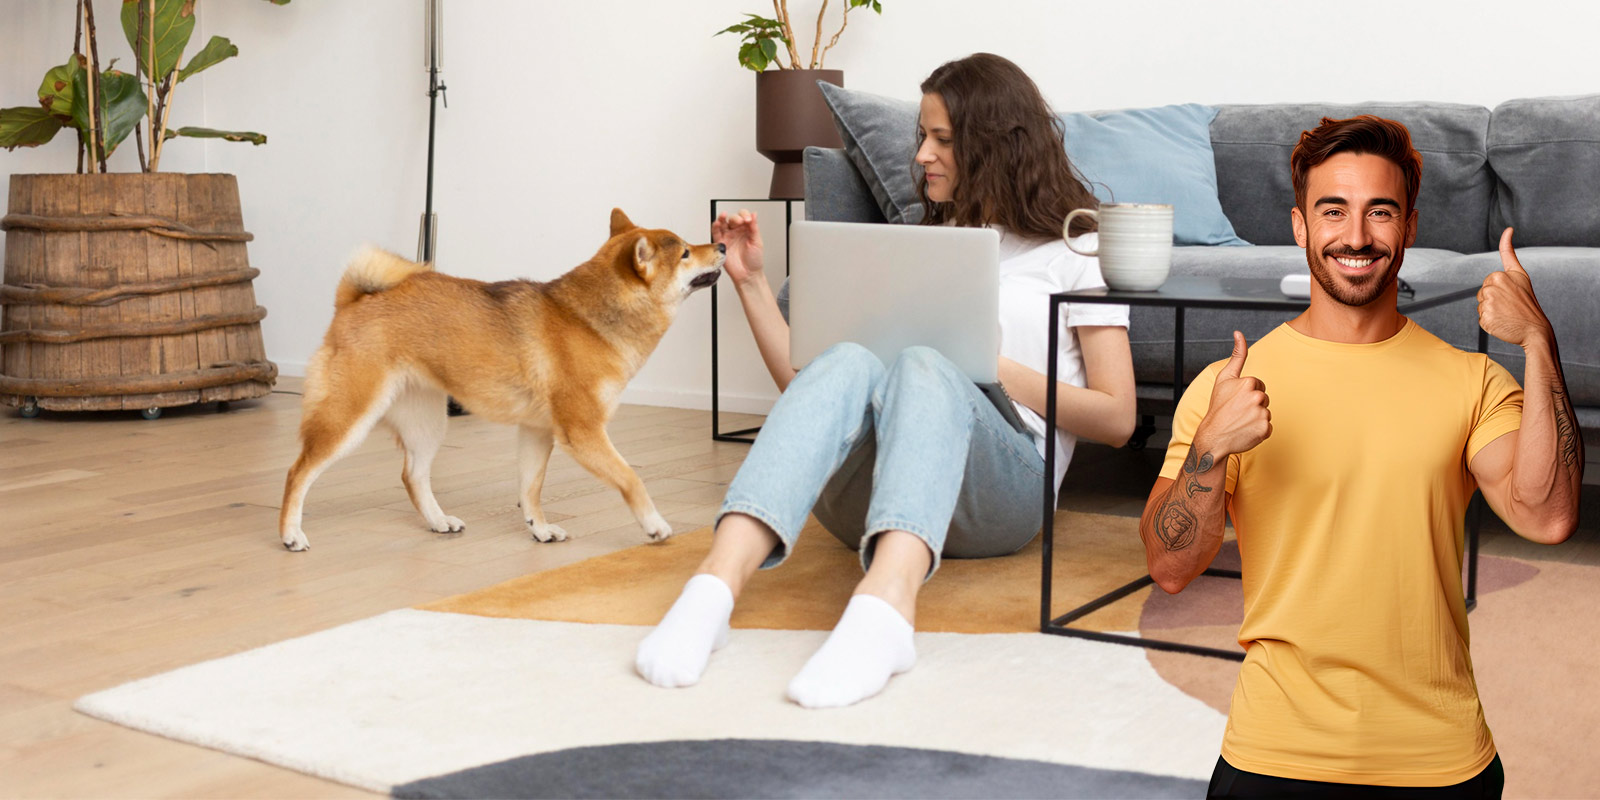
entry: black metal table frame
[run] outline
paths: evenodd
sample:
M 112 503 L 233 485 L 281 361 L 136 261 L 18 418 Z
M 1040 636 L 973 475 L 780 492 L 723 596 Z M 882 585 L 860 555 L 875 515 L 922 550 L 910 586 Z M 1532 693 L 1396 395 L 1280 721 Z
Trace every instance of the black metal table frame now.
M 761 430 L 759 426 L 724 432 L 720 428 L 718 302 L 718 283 L 711 286 L 711 368 L 712 438 L 716 441 L 748 443 L 754 442 L 754 435 Z M 788 230 L 793 221 L 793 205 L 804 200 L 799 199 L 750 198 L 716 198 L 709 202 L 709 222 L 714 224 L 717 218 L 718 203 L 752 203 L 781 202 L 785 204 L 785 270 L 787 276 L 789 267 L 789 245 Z
M 1105 607 L 1155 582 L 1147 574 L 1059 616 L 1052 617 L 1053 540 L 1056 499 L 1050 479 L 1055 473 L 1055 417 L 1058 371 L 1056 358 L 1050 358 L 1047 370 L 1045 479 L 1043 491 L 1042 576 L 1040 622 L 1043 633 L 1240 661 L 1244 659 L 1243 651 L 1208 647 L 1179 642 L 1070 627 L 1071 623 Z M 1309 302 L 1285 297 L 1278 301 L 1214 298 L 1198 299 L 1096 289 L 1051 294 L 1047 353 L 1059 351 L 1059 307 L 1066 302 L 1174 307 L 1174 342 L 1173 399 L 1175 408 L 1186 386 L 1183 380 L 1184 314 L 1186 308 L 1303 311 Z M 1475 607 L 1479 537 L 1483 500 L 1478 495 L 1471 501 L 1466 607 L 1469 611 Z M 1398 309 L 1404 314 L 1476 296 L 1478 285 L 1448 284 L 1459 287 L 1421 301 L 1401 302 Z M 1207 567 L 1203 576 L 1241 579 L 1240 571 Z M 1478 352 L 1487 354 L 1488 334 L 1478 329 Z M 1420 287 L 1435 288 L 1440 284 L 1416 284 Z

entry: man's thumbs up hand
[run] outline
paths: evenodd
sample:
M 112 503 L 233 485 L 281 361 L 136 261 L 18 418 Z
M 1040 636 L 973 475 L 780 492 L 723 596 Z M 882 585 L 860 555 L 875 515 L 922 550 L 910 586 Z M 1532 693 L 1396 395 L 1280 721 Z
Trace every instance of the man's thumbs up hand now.
M 1528 274 L 1521 264 L 1512 245 L 1513 230 L 1507 227 L 1501 238 L 1499 249 L 1503 270 L 1492 272 L 1485 278 L 1478 294 L 1480 325 L 1485 331 L 1505 342 L 1525 347 L 1537 341 L 1546 340 L 1552 337 L 1550 325 L 1535 297 Z
M 1220 369 L 1213 387 L 1209 410 L 1197 429 L 1193 446 L 1201 449 L 1216 459 L 1250 450 L 1269 437 L 1272 429 L 1268 395 L 1264 383 L 1257 378 L 1242 376 L 1247 356 L 1247 344 L 1242 333 L 1235 331 L 1233 352 L 1229 361 Z

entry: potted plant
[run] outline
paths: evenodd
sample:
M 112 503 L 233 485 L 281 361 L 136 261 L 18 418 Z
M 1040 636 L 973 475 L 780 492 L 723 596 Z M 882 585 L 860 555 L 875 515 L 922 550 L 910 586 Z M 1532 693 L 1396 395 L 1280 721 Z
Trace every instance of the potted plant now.
M 769 196 L 773 199 L 804 199 L 803 151 L 806 146 L 839 147 L 843 146 L 817 84 L 821 80 L 843 87 L 843 71 L 824 69 L 825 56 L 838 42 L 848 24 L 848 15 L 852 9 L 867 8 L 881 15 L 881 0 L 843 0 L 839 26 L 824 47 L 823 31 L 830 0 L 823 0 L 818 12 L 809 62 L 803 68 L 786 0 L 773 0 L 774 18 L 746 13 L 746 19 L 715 34 L 739 34 L 742 42 L 738 55 L 740 65 L 756 72 L 756 139 L 758 152 L 775 162 Z
M 260 271 L 248 266 L 244 243 L 254 237 L 244 230 L 236 181 L 232 175 L 157 173 L 166 142 L 176 137 L 215 138 L 264 144 L 265 135 L 197 127 L 169 128 L 171 108 L 180 83 L 239 53 L 229 40 L 215 35 L 185 62 L 195 23 L 195 0 L 123 0 L 119 19 L 134 57 L 134 74 L 115 69 L 115 58 L 102 69 L 92 2 L 79 0 L 73 54 L 64 64 L 47 70 L 38 93 L 38 105 L 0 109 L 0 148 L 44 145 L 65 127 L 78 133 L 77 173 L 11 176 L 8 212 L 0 224 L 7 232 L 7 256 L 0 300 L 6 310 L 0 329 L 0 403 L 21 407 L 26 417 L 42 408 L 58 410 L 141 409 L 152 420 L 167 406 L 258 397 L 269 392 L 278 370 L 265 356 L 259 325 L 266 312 L 255 304 L 251 281 Z M 138 149 L 140 173 L 108 174 L 106 160 L 132 134 Z

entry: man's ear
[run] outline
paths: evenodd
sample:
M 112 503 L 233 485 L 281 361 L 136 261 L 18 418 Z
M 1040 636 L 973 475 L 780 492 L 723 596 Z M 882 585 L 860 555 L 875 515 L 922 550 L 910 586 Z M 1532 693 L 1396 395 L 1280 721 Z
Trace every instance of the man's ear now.
M 652 245 L 647 236 L 639 235 L 634 248 L 635 264 L 635 269 L 641 277 L 648 278 L 657 249 Z
M 1291 218 L 1294 237 L 1296 244 L 1303 249 L 1307 247 L 1308 243 L 1307 227 L 1305 218 L 1300 208 L 1296 206 L 1291 209 Z
M 613 208 L 610 219 L 610 236 L 614 237 L 619 234 L 631 230 L 638 228 L 620 208 Z
M 1407 215 L 1407 232 L 1405 242 L 1405 247 L 1409 248 L 1413 246 L 1417 234 L 1418 226 L 1418 213 L 1416 209 L 1410 209 Z

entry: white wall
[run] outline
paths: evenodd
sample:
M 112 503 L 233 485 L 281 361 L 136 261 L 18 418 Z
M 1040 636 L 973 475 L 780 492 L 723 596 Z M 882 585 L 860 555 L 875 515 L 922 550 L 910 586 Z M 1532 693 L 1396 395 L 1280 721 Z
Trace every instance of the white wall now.
M 435 204 L 440 220 L 439 266 L 446 272 L 487 280 L 554 277 L 592 254 L 605 235 L 609 209 L 620 205 L 637 221 L 705 240 L 709 198 L 763 196 L 771 165 L 753 150 L 753 77 L 735 64 L 736 41 L 710 35 L 747 12 L 768 13 L 762 0 L 522 0 L 445 0 L 448 107 L 439 111 Z M 1235 103 L 1306 101 L 1431 100 L 1492 106 L 1508 98 L 1600 92 L 1600 65 L 1593 59 L 1593 32 L 1600 29 L 1600 3 L 1539 0 L 1520 4 L 1434 0 L 1339 6 L 1278 0 L 1073 2 L 1054 0 L 886 0 L 882 18 L 858 11 L 827 66 L 844 69 L 849 87 L 913 99 L 919 81 L 940 62 L 983 49 L 1008 56 L 1030 71 L 1059 110 L 1135 107 L 1178 102 Z M 298 0 L 284 7 L 246 0 L 200 0 L 196 47 L 213 33 L 232 39 L 242 54 L 183 85 L 173 122 L 262 131 L 271 139 L 265 147 L 176 139 L 162 161 L 166 170 L 231 172 L 239 176 L 259 301 L 271 313 L 263 323 L 269 355 L 288 374 L 299 374 L 331 316 L 332 292 L 345 257 L 363 241 L 414 254 L 424 183 L 428 105 L 421 51 L 421 1 Z M 29 104 L 43 72 L 71 52 L 72 2 L 0 0 L 0 106 Z M 624 396 L 626 401 L 709 408 L 709 293 L 697 294 Z M 748 339 L 733 293 L 721 298 L 723 406 L 733 410 L 765 410 L 775 394 Z M 75 157 L 68 136 L 41 149 L 0 154 L 0 174 L 71 171 Z M 104 55 L 129 56 L 116 24 L 117 0 L 96 0 Z M 802 42 L 808 45 L 820 0 L 789 0 Z M 114 167 L 132 169 L 131 146 Z M 761 212 L 781 219 L 781 205 Z M 775 250 L 779 225 L 768 225 Z

